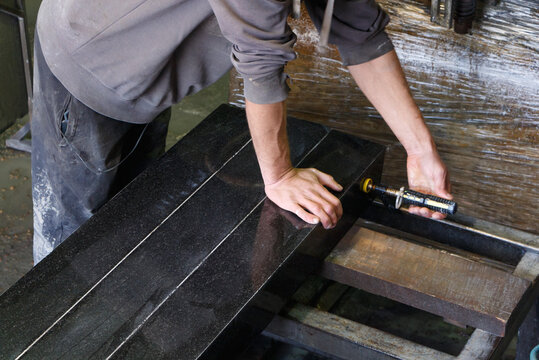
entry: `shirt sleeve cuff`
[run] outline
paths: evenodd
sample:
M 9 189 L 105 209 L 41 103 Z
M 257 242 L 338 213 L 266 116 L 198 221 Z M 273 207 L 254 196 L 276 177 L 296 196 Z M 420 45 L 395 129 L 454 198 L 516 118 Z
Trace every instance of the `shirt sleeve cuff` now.
M 286 81 L 288 77 L 282 70 L 280 72 L 263 77 L 258 79 L 254 79 L 244 76 L 244 92 L 245 98 L 251 102 L 258 104 L 268 104 L 277 103 L 286 100 L 290 89 Z
M 394 49 L 394 47 L 389 37 L 385 31 L 381 31 L 363 44 L 355 44 L 351 46 L 337 46 L 342 59 L 343 65 L 348 66 L 355 65 L 367 62 L 383 55 Z

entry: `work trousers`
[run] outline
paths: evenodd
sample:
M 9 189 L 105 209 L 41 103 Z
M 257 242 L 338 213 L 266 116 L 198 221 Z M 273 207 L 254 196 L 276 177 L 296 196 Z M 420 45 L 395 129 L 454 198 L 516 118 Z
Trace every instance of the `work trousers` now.
M 34 264 L 38 263 L 88 219 L 104 204 L 152 162 L 164 153 L 166 136 L 170 117 L 170 109 L 161 114 L 149 124 L 136 124 L 115 120 L 97 113 L 72 96 L 54 76 L 45 62 L 36 33 L 34 61 L 34 87 L 33 114 L 31 122 L 32 144 L 32 189 L 34 220 L 33 254 Z

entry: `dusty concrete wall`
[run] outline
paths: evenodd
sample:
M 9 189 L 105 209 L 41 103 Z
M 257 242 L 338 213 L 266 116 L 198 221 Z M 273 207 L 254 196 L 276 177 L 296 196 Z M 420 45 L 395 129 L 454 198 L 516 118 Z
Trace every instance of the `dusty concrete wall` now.
M 6 14 L 0 13 L 0 132 L 14 123 L 15 120 L 27 113 L 27 100 L 20 40 L 18 23 L 17 19 Z M 40 0 L 28 0 L 25 5 L 27 9 L 29 41 L 32 45 L 34 27 Z M 17 9 L 15 0 L 0 0 L 0 4 L 13 9 Z
M 472 35 L 458 35 L 441 27 L 430 23 L 428 10 L 422 1 L 406 0 L 379 0 L 380 5 L 390 14 L 392 20 L 388 30 L 401 60 L 414 96 L 435 138 L 442 156 L 451 171 L 453 191 L 461 211 L 468 215 L 532 232 L 539 233 L 539 116 L 539 20 L 536 0 L 507 0 L 497 3 L 482 2 Z M 287 70 L 292 79 L 292 90 L 288 102 L 289 114 L 326 124 L 388 145 L 383 181 L 395 185 L 406 184 L 405 155 L 402 147 L 376 112 L 354 84 L 346 69 L 341 66 L 337 52 L 333 49 L 324 53 L 316 47 L 318 36 L 305 13 L 300 20 L 292 23 L 298 37 L 297 50 L 299 58 L 288 65 Z M 239 105 L 243 103 L 241 83 L 237 77 L 232 77 L 230 102 Z

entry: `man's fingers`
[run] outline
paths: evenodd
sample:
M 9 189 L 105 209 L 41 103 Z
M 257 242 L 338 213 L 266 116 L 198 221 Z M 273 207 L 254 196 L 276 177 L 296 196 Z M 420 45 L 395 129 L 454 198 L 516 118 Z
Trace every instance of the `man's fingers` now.
M 410 214 L 411 213 L 420 216 L 429 217 L 428 209 L 417 206 L 409 206 L 408 210 Z
M 432 218 L 437 220 L 441 220 L 445 218 L 446 218 L 447 215 L 437 212 L 436 212 L 432 214 Z
M 438 220 L 444 219 L 447 215 L 437 212 L 435 212 L 427 208 L 423 207 L 414 206 L 410 206 L 408 210 L 410 214 L 411 213 L 420 216 L 428 218 L 432 218 Z
M 435 195 L 446 199 L 450 200 L 454 199 L 450 192 L 451 190 L 451 186 L 449 182 L 448 177 L 446 177 L 443 182 L 435 184 L 430 191 L 427 191 L 427 193 L 431 193 Z
M 319 218 L 312 214 L 306 211 L 306 210 L 299 206 L 298 205 L 294 213 L 304 221 L 311 224 L 317 224 L 320 222 Z
M 343 210 L 342 205 L 339 199 L 332 194 L 324 188 L 320 191 L 319 196 L 320 196 L 330 204 L 332 205 L 336 215 L 338 221 L 342 216 L 343 212 Z
M 425 214 L 424 210 L 421 209 L 429 210 L 428 209 L 419 207 L 417 206 L 410 206 L 408 209 L 409 213 L 411 213 L 415 215 L 422 216 L 426 216 L 423 214 Z
M 452 195 L 449 191 L 450 190 L 445 190 L 448 188 L 443 188 L 445 189 L 440 189 L 436 192 L 435 196 L 436 195 L 449 200 L 453 200 L 453 196 Z
M 311 171 L 315 173 L 315 174 L 318 178 L 321 184 L 330 188 L 336 191 L 342 191 L 343 187 L 338 183 L 335 180 L 332 176 L 316 169 L 312 168 L 311 167 Z
M 448 194 L 452 193 L 451 192 L 451 185 L 450 178 L 449 174 L 446 174 L 445 181 L 445 189 Z
M 339 191 L 343 189 L 330 175 L 323 173 L 315 169 L 293 169 L 288 177 L 282 180 L 272 184 L 266 185 L 265 190 L 268 198 L 280 207 L 294 213 L 305 222 L 312 224 L 321 223 L 326 229 L 333 228 L 341 217 L 343 212 L 341 202 L 327 189 L 330 188 Z
M 304 199 L 298 204 L 319 218 L 325 229 L 330 228 L 334 226 L 338 220 L 335 212 L 330 204 L 317 201 L 314 201 L 310 199 Z
M 440 196 L 444 198 L 449 200 L 453 200 L 453 195 L 446 191 L 442 191 L 444 192 L 440 192 Z

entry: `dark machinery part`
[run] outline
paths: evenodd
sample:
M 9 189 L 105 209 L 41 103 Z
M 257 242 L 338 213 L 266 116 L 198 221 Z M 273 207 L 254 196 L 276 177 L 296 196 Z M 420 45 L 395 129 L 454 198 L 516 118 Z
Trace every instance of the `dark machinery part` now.
M 6 14 L 13 17 L 17 18 L 19 26 L 19 31 L 24 70 L 28 104 L 29 117 L 31 120 L 32 114 L 32 101 L 33 97 L 32 78 L 32 70 L 30 56 L 30 51 L 26 26 L 26 17 L 24 4 L 22 0 L 17 0 L 18 9 L 12 9 L 0 4 L 0 13 Z M 6 146 L 20 151 L 31 152 L 31 144 L 29 140 L 24 139 L 30 131 L 30 120 L 11 137 L 6 140 Z
M 476 5 L 476 0 L 456 0 L 454 7 L 454 31 L 459 34 L 468 34 L 472 26 L 473 20 L 475 15 Z
M 457 206 L 456 202 L 438 197 L 430 194 L 425 194 L 402 187 L 398 190 L 382 185 L 375 185 L 370 177 L 362 180 L 361 187 L 362 191 L 366 193 L 372 193 L 381 198 L 386 205 L 394 203 L 394 207 L 397 209 L 402 205 L 411 205 L 425 207 L 431 210 L 445 214 L 455 214 L 457 210 Z
M 454 26 L 454 31 L 459 34 L 468 34 L 471 28 L 475 14 L 476 4 L 476 0 L 431 0 L 431 7 L 430 11 L 431 15 L 431 22 L 435 23 L 450 29 Z

